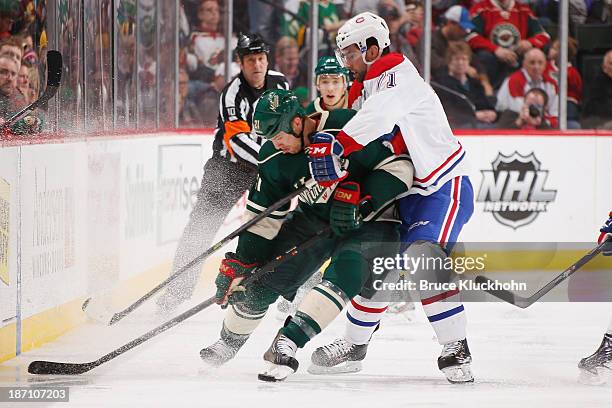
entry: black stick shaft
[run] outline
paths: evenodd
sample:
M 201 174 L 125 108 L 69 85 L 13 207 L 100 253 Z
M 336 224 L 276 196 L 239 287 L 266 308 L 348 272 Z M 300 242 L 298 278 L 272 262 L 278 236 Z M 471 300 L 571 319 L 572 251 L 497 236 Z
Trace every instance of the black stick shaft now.
M 144 295 L 126 308 L 121 311 L 114 314 L 110 320 L 109 325 L 112 325 L 119 321 L 132 312 L 149 299 L 190 268 L 207 258 L 243 232 L 263 219 L 279 208 L 291 201 L 292 199 L 311 187 L 316 182 L 311 178 L 306 184 L 289 194 L 266 209 L 234 231 L 187 264 L 180 268 L 175 272 Z
M 45 361 L 32 361 L 28 367 L 28 372 L 32 374 L 48 374 L 71 375 L 82 374 L 117 357 L 163 332 L 173 327 L 215 303 L 215 298 L 214 296 L 182 313 L 174 318 L 116 349 L 94 361 L 83 363 L 68 363 Z M 242 285 L 247 285 L 260 278 L 273 270 L 288 259 L 298 254 L 311 246 L 323 236 L 329 233 L 330 228 L 326 227 L 310 238 L 296 246 L 288 250 L 284 253 L 257 270 L 254 274 L 245 279 Z
M 527 297 L 520 296 L 508 290 L 485 290 L 490 294 L 506 302 L 522 308 L 526 308 L 536 302 L 595 257 L 602 251 L 605 245 L 609 245 L 609 241 L 604 241 L 562 272 L 531 296 Z M 489 278 L 482 276 L 476 276 L 476 282 L 484 282 L 491 281 Z

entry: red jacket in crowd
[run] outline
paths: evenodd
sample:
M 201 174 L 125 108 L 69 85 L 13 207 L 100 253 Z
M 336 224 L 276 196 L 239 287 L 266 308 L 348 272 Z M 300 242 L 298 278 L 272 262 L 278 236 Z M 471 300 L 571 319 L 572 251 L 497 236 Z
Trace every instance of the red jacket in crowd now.
M 467 37 L 467 41 L 474 50 L 484 49 L 493 52 L 500 46 L 505 48 L 514 49 L 521 40 L 528 40 L 534 47 L 541 48 L 550 41 L 550 37 L 543 28 L 528 5 L 520 3 L 514 0 L 510 0 L 507 7 L 503 8 L 497 0 L 482 0 L 471 8 L 470 13 L 473 24 L 477 27 Z

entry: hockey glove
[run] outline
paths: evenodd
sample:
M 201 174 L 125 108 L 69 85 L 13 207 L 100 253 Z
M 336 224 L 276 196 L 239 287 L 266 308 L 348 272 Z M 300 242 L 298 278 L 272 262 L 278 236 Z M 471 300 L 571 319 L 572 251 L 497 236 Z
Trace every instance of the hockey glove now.
M 360 210 L 360 204 L 364 208 L 369 207 L 369 196 L 365 197 L 360 197 L 360 187 L 358 183 L 354 182 L 344 182 L 337 187 L 334 194 L 330 212 L 330 226 L 336 235 L 340 236 L 360 228 L 363 222 L 363 216 Z
M 311 137 L 311 143 L 307 150 L 309 158 L 309 167 L 311 175 L 321 186 L 328 187 L 342 180 L 348 176 L 347 172 L 343 167 L 343 162 L 341 157 L 344 151 L 343 147 L 336 139 L 333 135 L 325 132 L 318 132 Z
M 240 282 L 245 278 L 252 274 L 257 266 L 257 263 L 246 264 L 237 259 L 235 253 L 227 252 L 222 262 L 215 282 L 217 289 L 215 296 L 217 304 L 221 305 L 222 308 L 226 308 L 229 302 L 239 302 L 244 296 L 245 287 L 240 286 Z
M 602 251 L 603 255 L 608 256 L 612 256 L 612 210 L 609 214 L 609 218 L 600 230 L 601 233 L 598 240 L 599 244 L 607 240 L 608 242 Z

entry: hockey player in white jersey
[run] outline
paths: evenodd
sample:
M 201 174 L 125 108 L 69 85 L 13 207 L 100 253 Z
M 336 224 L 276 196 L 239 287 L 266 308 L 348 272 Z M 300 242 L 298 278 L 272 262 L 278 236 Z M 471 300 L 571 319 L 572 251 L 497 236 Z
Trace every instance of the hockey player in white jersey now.
M 582 359 L 578 365 L 581 372 L 579 380 L 584 383 L 598 385 L 607 382 L 607 378 L 612 367 L 612 320 L 611 320 L 607 331 L 598 349 L 591 355 Z M 612 256 L 612 210 L 609 214 L 609 218 L 600 231 L 598 243 L 601 243 L 607 240 L 609 242 L 602 252 L 604 256 Z
M 450 252 L 463 226 L 469 219 L 473 211 L 473 191 L 469 178 L 465 151 L 450 129 L 443 107 L 434 91 L 419 75 L 412 63 L 401 54 L 389 52 L 389 30 L 384 20 L 376 15 L 366 12 L 351 18 L 338 31 L 337 40 L 339 58 L 355 77 L 362 92 L 349 102 L 358 112 L 335 138 L 323 135 L 313 141 L 319 148 L 311 149 L 310 166 L 312 175 L 320 184 L 327 185 L 340 181 L 347 176 L 342 164 L 342 159 L 383 135 L 393 147 L 396 153 L 409 152 L 415 168 L 414 183 L 409 195 L 400 201 L 403 246 L 409 256 L 425 256 L 444 260 Z M 437 365 L 451 383 L 472 382 L 471 357 L 466 338 L 466 319 L 464 309 L 457 290 L 420 292 L 421 303 L 443 349 Z M 358 371 L 366 353 L 368 343 L 388 305 L 387 301 L 374 302 L 358 295 L 349 303 L 346 316 L 347 320 L 346 336 L 316 350 L 312 356 L 311 372 Z M 429 271 L 430 277 L 443 275 L 445 271 Z

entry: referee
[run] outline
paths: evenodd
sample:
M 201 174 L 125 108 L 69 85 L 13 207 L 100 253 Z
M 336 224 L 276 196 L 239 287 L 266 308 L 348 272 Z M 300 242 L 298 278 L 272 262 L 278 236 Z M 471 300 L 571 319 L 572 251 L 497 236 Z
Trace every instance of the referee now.
M 266 141 L 252 132 L 252 117 L 255 101 L 268 89 L 290 89 L 284 74 L 269 69 L 269 47 L 258 34 L 240 34 L 237 45 L 236 52 L 239 57 L 241 72 L 224 87 L 220 97 L 218 121 L 213 144 L 213 156 L 205 163 L 201 186 L 197 196 L 197 200 L 178 244 L 173 263 L 172 274 L 193 260 L 207 249 L 229 211 L 246 190 L 250 188 L 257 174 L 257 160 L 259 148 Z M 201 270 L 201 262 L 182 273 L 157 300 L 159 313 L 169 313 L 181 303 L 191 297 Z

